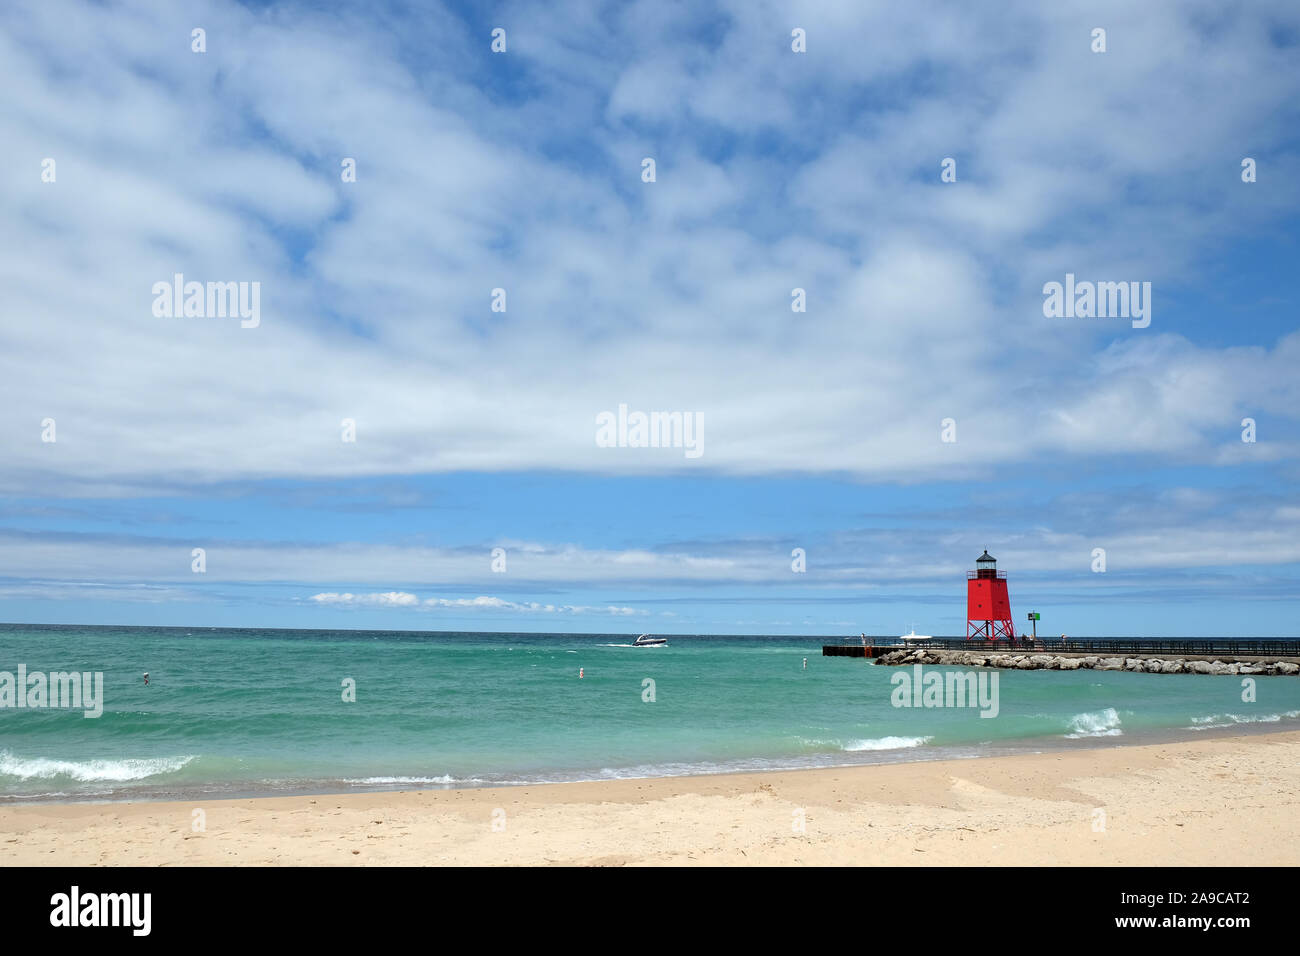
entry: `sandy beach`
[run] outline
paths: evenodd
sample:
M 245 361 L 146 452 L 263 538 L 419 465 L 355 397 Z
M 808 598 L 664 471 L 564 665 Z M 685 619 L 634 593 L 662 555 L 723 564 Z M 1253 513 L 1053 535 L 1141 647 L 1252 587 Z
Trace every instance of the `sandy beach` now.
M 955 865 L 1294 865 L 1300 862 L 1300 731 L 966 760 L 779 772 L 475 789 L 175 802 L 10 806 L 0 807 L 0 863 L 7 865 Z M 202 812 L 203 829 L 195 830 L 196 809 Z

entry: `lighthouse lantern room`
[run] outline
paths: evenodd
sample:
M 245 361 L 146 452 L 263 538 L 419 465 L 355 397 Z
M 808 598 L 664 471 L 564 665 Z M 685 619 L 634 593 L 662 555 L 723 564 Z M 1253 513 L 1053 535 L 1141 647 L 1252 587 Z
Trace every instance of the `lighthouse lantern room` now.
M 1016 637 L 1011 612 L 1006 574 L 996 570 L 996 560 L 985 551 L 976 561 L 976 570 L 968 573 L 968 640 L 996 640 L 1002 637 L 1013 641 Z

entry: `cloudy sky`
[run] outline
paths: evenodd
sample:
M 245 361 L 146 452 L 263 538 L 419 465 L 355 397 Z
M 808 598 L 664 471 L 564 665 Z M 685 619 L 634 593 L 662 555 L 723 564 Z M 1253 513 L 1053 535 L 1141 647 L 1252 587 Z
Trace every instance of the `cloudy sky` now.
M 0 6 L 0 271 L 0 621 L 684 633 L 965 633 L 964 573 L 986 547 L 1009 574 L 1016 623 L 1037 609 L 1045 632 L 1085 635 L 1294 634 L 1300 629 L 1300 294 L 1300 8 L 1292 2 L 1207 3 L 577 2 L 559 4 L 43 2 Z M 1150 319 L 1045 316 L 1045 283 L 1150 282 Z M 597 417 L 620 408 L 692 415 L 700 453 L 597 442 Z M 258 283 L 256 327 L 228 315 L 159 315 L 154 285 L 182 281 Z

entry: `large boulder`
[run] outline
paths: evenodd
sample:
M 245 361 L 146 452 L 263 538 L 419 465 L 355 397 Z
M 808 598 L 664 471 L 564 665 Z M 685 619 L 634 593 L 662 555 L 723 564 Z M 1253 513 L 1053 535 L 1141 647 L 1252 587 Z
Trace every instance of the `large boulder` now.
M 1073 670 L 1078 669 L 1081 665 L 1081 661 L 1076 658 L 1063 658 L 1058 658 L 1057 668 L 1060 670 Z
M 1300 666 L 1294 663 L 1283 661 L 1278 661 L 1275 666 L 1275 672 L 1280 675 L 1293 675 L 1300 674 Z

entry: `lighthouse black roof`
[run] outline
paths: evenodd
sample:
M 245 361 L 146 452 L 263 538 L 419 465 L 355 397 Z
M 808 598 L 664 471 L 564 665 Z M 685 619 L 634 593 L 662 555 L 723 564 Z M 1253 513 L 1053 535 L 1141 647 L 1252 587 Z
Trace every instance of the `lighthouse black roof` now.
M 989 562 L 995 563 L 996 559 L 989 554 L 986 548 L 982 554 L 976 561 L 977 564 Z

